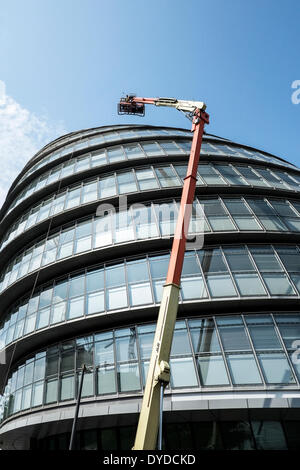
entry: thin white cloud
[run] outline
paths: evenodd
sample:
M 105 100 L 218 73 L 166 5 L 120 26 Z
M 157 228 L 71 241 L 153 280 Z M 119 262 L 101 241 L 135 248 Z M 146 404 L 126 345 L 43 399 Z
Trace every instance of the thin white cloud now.
M 40 116 L 33 113 L 23 107 L 15 100 L 10 96 L 6 94 L 5 83 L 0 80 L 0 163 L 1 167 L 0 176 L 0 207 L 1 207 L 11 184 L 28 160 L 42 147 L 52 140 L 66 133 L 62 122 L 51 122 L 47 116 Z

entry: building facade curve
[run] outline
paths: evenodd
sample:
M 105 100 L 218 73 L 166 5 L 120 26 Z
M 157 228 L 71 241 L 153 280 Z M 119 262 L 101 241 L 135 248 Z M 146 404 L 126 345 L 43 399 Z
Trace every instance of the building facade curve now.
M 132 448 L 148 367 L 157 315 L 168 264 L 182 187 L 186 171 L 192 136 L 189 130 L 145 125 L 115 125 L 73 132 L 48 144 L 29 161 L 12 185 L 0 213 L 0 304 L 0 447 L 4 449 L 66 449 L 68 445 L 82 364 L 87 364 L 76 443 L 77 448 L 107 450 Z M 179 307 L 170 360 L 171 381 L 165 392 L 164 409 L 164 449 L 296 449 L 300 443 L 300 292 L 300 170 L 282 158 L 217 136 L 204 134 L 196 190 L 181 282 Z

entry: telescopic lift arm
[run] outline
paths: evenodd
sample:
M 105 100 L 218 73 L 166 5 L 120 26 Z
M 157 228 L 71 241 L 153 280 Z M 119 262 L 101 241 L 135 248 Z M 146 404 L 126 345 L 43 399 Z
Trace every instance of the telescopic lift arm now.
M 205 112 L 206 106 L 203 102 L 179 100 L 171 98 L 140 98 L 133 95 L 127 95 L 126 98 L 122 98 L 118 105 L 118 114 L 131 114 L 144 116 L 145 104 L 173 107 L 185 113 L 192 122 L 193 138 L 186 176 L 184 182 L 178 218 L 171 253 L 166 281 L 163 290 L 148 373 L 134 446 L 132 450 L 155 450 L 159 423 L 160 399 L 160 392 L 161 386 L 167 386 L 170 379 L 170 372 L 169 359 L 178 307 L 181 274 L 183 265 L 188 230 L 194 197 L 197 178 L 196 177 L 204 129 L 204 125 L 209 123 L 209 115 Z

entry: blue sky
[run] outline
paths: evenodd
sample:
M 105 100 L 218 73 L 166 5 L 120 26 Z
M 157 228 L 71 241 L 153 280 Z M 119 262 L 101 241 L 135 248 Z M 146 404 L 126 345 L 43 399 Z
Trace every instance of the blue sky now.
M 122 93 L 133 92 L 141 96 L 165 96 L 206 101 L 211 120 L 207 131 L 263 149 L 283 157 L 300 166 L 299 126 L 300 122 L 300 104 L 292 104 L 292 83 L 300 78 L 299 32 L 300 4 L 298 0 L 279 2 L 272 0 L 209 0 L 108 0 L 0 0 L 0 79 L 6 91 L 6 100 L 0 104 L 0 158 L 3 171 L 0 177 L 0 199 L 4 197 L 11 181 L 33 153 L 50 140 L 63 133 L 79 129 L 116 123 L 129 123 L 133 122 L 189 127 L 189 123 L 184 116 L 173 110 L 159 109 L 149 106 L 145 118 L 121 117 L 116 115 L 116 104 Z

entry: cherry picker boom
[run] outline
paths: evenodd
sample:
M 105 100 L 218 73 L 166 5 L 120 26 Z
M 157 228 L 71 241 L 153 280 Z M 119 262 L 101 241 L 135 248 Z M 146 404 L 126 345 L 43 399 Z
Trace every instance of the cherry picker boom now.
M 156 446 L 159 422 L 160 406 L 163 390 L 170 380 L 170 372 L 169 359 L 173 336 L 178 307 L 180 283 L 186 245 L 186 238 L 188 231 L 197 178 L 196 177 L 204 129 L 204 125 L 209 123 L 209 115 L 205 112 L 206 106 L 203 102 L 180 100 L 169 98 L 141 98 L 134 95 L 128 95 L 121 99 L 118 105 L 118 113 L 145 116 L 145 104 L 173 107 L 185 113 L 192 123 L 193 138 L 186 176 L 184 180 L 180 206 L 171 253 L 166 281 L 163 290 L 150 362 L 137 431 L 133 450 L 154 450 Z

